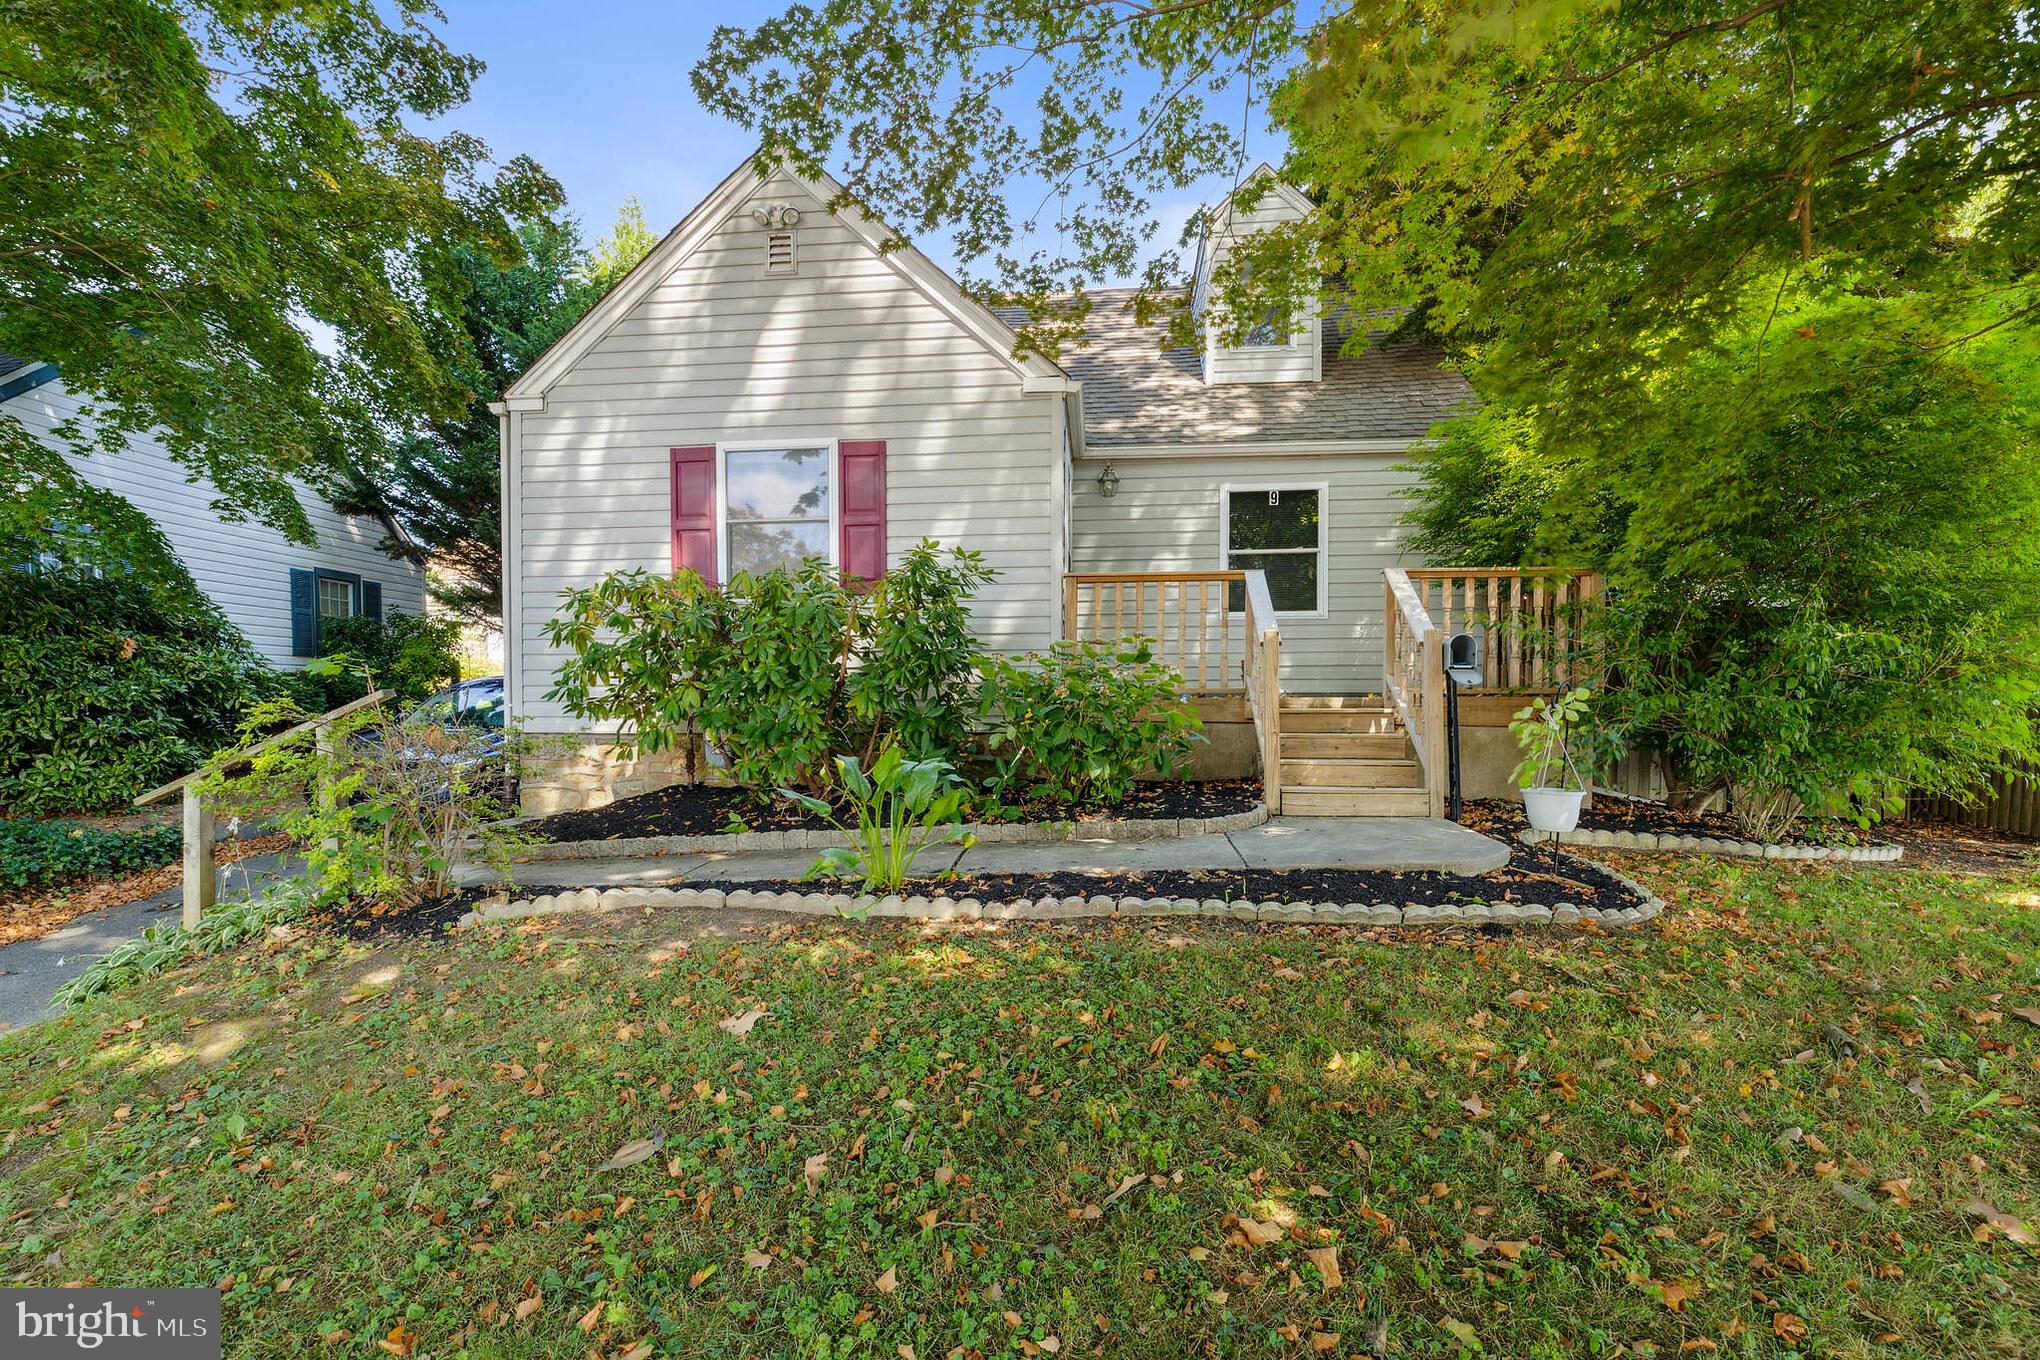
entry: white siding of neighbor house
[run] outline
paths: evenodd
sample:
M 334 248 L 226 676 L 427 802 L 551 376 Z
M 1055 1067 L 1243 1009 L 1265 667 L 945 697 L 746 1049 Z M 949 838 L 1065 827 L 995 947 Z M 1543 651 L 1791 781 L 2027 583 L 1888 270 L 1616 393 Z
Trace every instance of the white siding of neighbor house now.
M 209 482 L 188 482 L 186 470 L 153 437 L 133 436 L 121 452 L 67 457 L 84 481 L 122 496 L 156 523 L 200 590 L 215 602 L 263 656 L 281 668 L 299 668 L 305 659 L 291 656 L 290 569 L 341 570 L 381 584 L 384 617 L 396 612 L 419 614 L 426 608 L 422 569 L 387 556 L 376 547 L 385 533 L 377 521 L 338 514 L 326 502 L 301 488 L 298 496 L 318 540 L 316 547 L 298 544 L 259 521 L 224 521 L 212 504 L 219 494 Z M 79 411 L 79 398 L 54 379 L 7 401 L 6 410 L 42 435 Z
M 513 703 L 530 731 L 580 731 L 586 726 L 544 699 L 561 656 L 542 635 L 562 592 L 620 568 L 671 571 L 669 449 L 722 443 L 884 439 L 887 444 L 887 540 L 891 560 L 924 538 L 982 551 L 1001 575 L 979 595 L 973 616 L 987 646 L 1008 652 L 1043 648 L 1054 638 L 1060 573 L 1060 396 L 1025 396 L 1013 367 L 947 316 L 796 181 L 780 177 L 760 183 L 724 221 L 544 392 L 545 410 L 519 413 L 511 523 Z M 796 275 L 765 275 L 766 231 L 752 219 L 752 208 L 780 203 L 799 208 Z
M 1325 617 L 1281 616 L 1284 688 L 1287 692 L 1341 694 L 1380 692 L 1384 567 L 1419 564 L 1402 546 L 1403 490 L 1415 483 L 1414 475 L 1396 470 L 1404 454 L 1341 454 L 1321 456 L 1146 457 L 1122 459 L 1113 466 L 1120 479 L 1115 497 L 1101 497 L 1096 482 L 1103 458 L 1081 461 L 1073 477 L 1072 571 L 1083 572 L 1212 570 L 1222 566 L 1220 486 L 1225 485 L 1326 485 Z

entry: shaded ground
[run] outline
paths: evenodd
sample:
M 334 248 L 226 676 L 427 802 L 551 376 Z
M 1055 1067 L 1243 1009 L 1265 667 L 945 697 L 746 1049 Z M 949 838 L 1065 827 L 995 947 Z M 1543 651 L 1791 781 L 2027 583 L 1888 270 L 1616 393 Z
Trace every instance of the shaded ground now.
M 1880 831 L 1905 846 L 1907 860 L 1918 867 L 1995 876 L 2030 873 L 2040 866 L 2040 840 L 1946 822 L 1910 821 L 1891 824 Z
M 0 946 L 45 936 L 75 918 L 128 904 L 156 899 L 167 890 L 174 891 L 181 880 L 181 863 L 175 861 L 157 868 L 109 879 L 76 881 L 45 887 L 12 890 L 0 895 Z M 214 862 L 223 866 L 282 852 L 289 842 L 285 835 L 273 834 L 258 837 L 223 840 L 214 847 Z
M 1397 942 L 1308 927 L 931 928 L 660 913 L 558 918 L 434 939 L 343 941 L 311 931 L 265 941 L 0 1043 L 0 1249 L 10 1284 L 219 1285 L 229 1354 L 541 1357 L 1403 1355 L 2001 1356 L 2024 1353 L 2040 1325 L 2033 1233 L 2040 1083 L 2040 883 L 1659 855 L 1634 860 L 1673 910 L 1645 930 L 1500 938 L 1428 933 Z
M 753 791 L 695 784 L 674 786 L 619 800 L 600 808 L 559 813 L 522 824 L 526 832 L 548 841 L 590 841 L 663 836 L 720 834 L 734 830 L 760 831 L 827 827 L 829 822 L 785 800 L 761 801 Z M 1071 808 L 1028 799 L 1002 808 L 1002 821 L 1213 818 L 1251 810 L 1262 801 L 1258 780 L 1193 782 L 1165 781 L 1138 784 L 1125 800 L 1115 803 Z
M 0 948 L 0 1030 L 17 1029 L 45 1019 L 55 991 L 98 959 L 151 926 L 180 919 L 181 888 L 172 869 L 169 886 L 111 906 L 69 914 L 35 938 L 19 939 Z M 245 897 L 286 875 L 302 872 L 300 860 L 268 853 L 236 862 L 231 873 L 222 872 L 222 899 Z

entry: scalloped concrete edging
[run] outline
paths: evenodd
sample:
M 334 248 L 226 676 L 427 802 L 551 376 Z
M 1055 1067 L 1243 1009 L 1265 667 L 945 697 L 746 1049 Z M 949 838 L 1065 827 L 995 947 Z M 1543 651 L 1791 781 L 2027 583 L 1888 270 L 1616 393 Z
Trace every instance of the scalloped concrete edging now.
M 1791 846 L 1721 838 L 1666 834 L 1579 829 L 1557 835 L 1558 844 L 1651 852 L 1704 853 L 1728 857 L 1856 863 L 1891 863 L 1903 857 L 1903 846 L 1895 843 L 1863 846 Z M 1541 847 L 1551 843 L 1552 834 L 1526 829 L 1519 832 L 1517 839 L 1528 846 Z
M 524 850 L 514 857 L 517 862 L 550 861 L 596 858 L 623 858 L 715 852 L 776 851 L 849 847 L 852 838 L 834 829 L 813 829 L 626 838 L 612 840 L 545 842 Z M 1122 841 L 1161 840 L 1245 830 L 1264 824 L 1270 815 L 1264 802 L 1241 812 L 1210 818 L 1171 818 L 1023 823 L 966 824 L 965 830 L 975 835 L 980 845 L 1050 844 L 1094 838 Z
M 1047 897 L 1002 901 L 820 892 L 677 887 L 579 889 L 486 905 L 457 921 L 459 926 L 524 919 L 579 911 L 655 907 L 740 908 L 839 917 L 858 910 L 871 919 L 900 918 L 928 921 L 1057 921 L 1106 918 L 1185 917 L 1278 923 L 1363 926 L 1540 925 L 1573 926 L 1590 922 L 1604 926 L 1637 926 L 1660 915 L 1666 904 L 1634 880 L 1613 870 L 1604 870 L 1638 897 L 1637 905 L 1609 912 L 1562 902 L 1555 907 L 1515 904 L 1280 903 L 1127 896 Z

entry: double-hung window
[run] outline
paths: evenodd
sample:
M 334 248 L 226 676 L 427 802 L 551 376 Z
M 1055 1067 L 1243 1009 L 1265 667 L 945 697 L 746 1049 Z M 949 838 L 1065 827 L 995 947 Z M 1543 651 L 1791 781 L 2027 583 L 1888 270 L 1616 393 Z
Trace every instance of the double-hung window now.
M 317 581 L 317 612 L 320 619 L 337 619 L 352 618 L 357 612 L 356 584 L 352 580 L 320 574 Z
M 809 556 L 834 561 L 833 505 L 831 483 L 832 449 L 831 445 L 762 449 L 724 449 L 723 487 L 724 553 L 722 580 L 727 580 L 739 572 L 761 574 L 782 566 L 793 571 Z
M 1230 570 L 1264 570 L 1271 602 L 1277 614 L 1322 614 L 1325 610 L 1326 541 L 1324 516 L 1326 489 L 1323 485 L 1225 485 L 1221 487 L 1223 567 Z M 1230 592 L 1231 609 L 1244 610 L 1244 586 L 1234 585 Z

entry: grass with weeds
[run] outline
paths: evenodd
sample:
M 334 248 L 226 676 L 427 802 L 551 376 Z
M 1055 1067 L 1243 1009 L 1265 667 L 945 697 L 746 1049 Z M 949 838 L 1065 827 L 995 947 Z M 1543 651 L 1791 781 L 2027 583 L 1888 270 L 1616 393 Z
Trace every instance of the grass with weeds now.
M 1656 927 L 1620 934 L 1367 938 L 1334 930 L 1159 926 L 935 931 L 691 915 L 586 916 L 383 946 L 295 934 L 197 965 L 0 1044 L 0 1264 L 9 1283 L 219 1284 L 231 1356 L 862 1356 L 1611 1355 L 2000 1356 L 2025 1352 L 2040 1333 L 2040 1175 L 2040 888 L 2032 881 L 1663 859 L 1632 862 L 1674 905 Z

